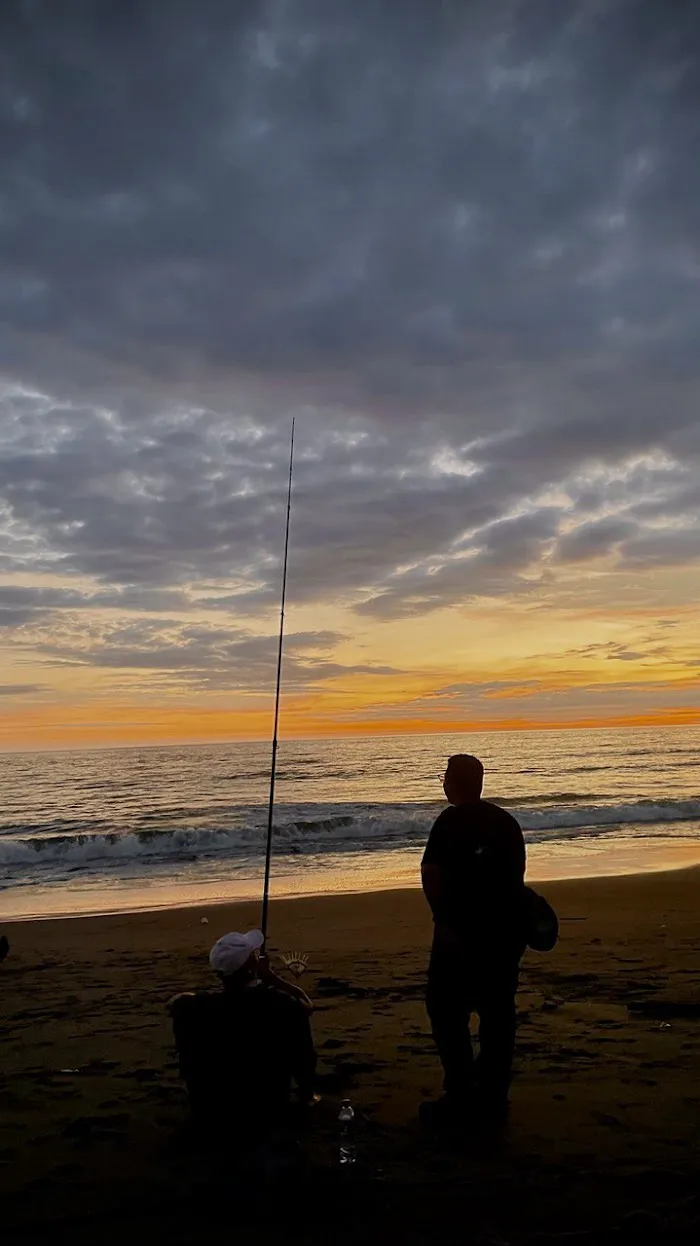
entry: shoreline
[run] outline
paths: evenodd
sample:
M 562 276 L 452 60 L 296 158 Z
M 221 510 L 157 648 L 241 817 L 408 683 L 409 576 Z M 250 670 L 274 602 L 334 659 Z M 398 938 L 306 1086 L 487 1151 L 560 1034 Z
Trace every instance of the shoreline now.
M 700 842 L 689 839 L 640 839 L 634 840 L 617 840 L 612 847 L 595 838 L 585 847 L 579 844 L 570 850 L 568 872 L 565 859 L 566 851 L 551 852 L 551 846 L 528 845 L 527 883 L 536 886 L 635 877 L 657 876 L 700 866 Z M 246 878 L 242 880 L 164 884 L 160 889 L 163 900 L 141 901 L 136 897 L 148 894 L 148 886 L 123 889 L 124 902 L 112 906 L 99 905 L 81 909 L 66 907 L 3 914 L 0 920 L 4 927 L 21 923 L 116 917 L 129 914 L 160 913 L 171 910 L 216 909 L 223 906 L 260 904 L 263 879 L 257 892 Z M 393 881 L 385 876 L 383 866 L 368 872 L 363 885 L 357 884 L 357 872 L 322 870 L 307 874 L 273 876 L 272 902 L 302 901 L 343 896 L 358 896 L 421 890 L 419 878 L 419 854 L 410 856 L 411 867 L 399 868 Z M 300 889 L 300 883 L 311 878 L 313 886 Z M 600 868 L 590 868 L 597 854 Z M 49 889 L 39 894 L 46 900 L 50 895 Z M 8 888 L 1 897 L 8 898 L 13 890 Z M 73 894 L 78 901 L 81 892 L 76 890 Z M 89 898 L 87 887 L 81 895 Z
M 172 905 L 108 912 L 2 920 L 3 931 L 21 930 L 24 936 L 16 947 L 42 944 L 56 933 L 63 933 L 72 947 L 80 947 L 82 959 L 90 960 L 89 952 L 98 950 L 97 944 L 73 944 L 71 934 L 78 922 L 87 923 L 107 937 L 134 931 L 137 951 L 141 946 L 141 935 L 160 930 L 198 932 L 195 942 L 207 951 L 201 966 L 208 975 L 208 947 L 225 929 L 225 920 L 235 917 L 247 922 L 259 914 L 260 900 L 234 898 L 207 904 Z M 417 933 L 431 933 L 432 919 L 420 886 L 293 896 L 272 896 L 270 901 L 271 931 L 278 925 L 283 936 L 296 918 L 305 930 L 312 930 L 317 919 L 322 921 L 320 933 L 330 948 L 342 947 L 349 932 L 348 917 L 352 916 L 352 931 L 354 935 L 365 929 L 381 930 L 382 941 L 396 944 L 399 940 L 384 929 L 385 915 L 391 912 L 411 913 L 411 922 L 402 921 L 396 933 L 406 935 L 408 944 L 414 945 Z M 666 894 L 691 894 L 694 907 L 696 885 L 700 883 L 700 862 L 675 868 L 637 873 L 549 880 L 543 888 L 563 923 L 589 920 L 577 914 L 586 907 L 605 912 L 606 920 L 618 926 L 618 914 L 606 910 L 611 897 L 619 898 L 622 911 L 632 897 L 640 902 L 634 909 L 634 925 L 642 927 L 651 919 L 647 904 L 653 905 Z M 526 953 L 530 965 L 546 966 L 551 954 Z M 341 918 L 339 924 L 326 925 L 327 918 Z M 12 968 L 12 951 L 2 970 Z M 631 913 L 620 911 L 621 920 L 629 919 Z M 573 914 L 565 911 L 570 905 L 577 911 Z M 199 916 L 203 907 L 211 916 Z

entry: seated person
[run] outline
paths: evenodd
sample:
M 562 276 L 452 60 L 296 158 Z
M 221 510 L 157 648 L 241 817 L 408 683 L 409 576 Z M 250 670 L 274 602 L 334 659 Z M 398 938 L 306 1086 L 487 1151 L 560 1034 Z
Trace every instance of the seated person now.
M 221 989 L 177 995 L 169 1004 L 181 1073 L 187 1087 L 194 1124 L 210 1129 L 222 1126 L 262 1137 L 289 1118 L 292 1082 L 296 1082 L 300 1103 L 312 1101 L 316 1058 L 309 1018 L 314 1006 L 302 990 L 276 976 L 261 953 L 264 938 L 260 930 L 244 934 L 233 932 L 221 937 L 210 952 L 210 966 L 220 979 Z

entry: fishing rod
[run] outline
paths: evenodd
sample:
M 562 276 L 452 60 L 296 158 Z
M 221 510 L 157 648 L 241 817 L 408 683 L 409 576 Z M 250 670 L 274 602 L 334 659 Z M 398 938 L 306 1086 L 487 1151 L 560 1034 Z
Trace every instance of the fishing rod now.
M 279 637 L 271 764 L 265 868 L 262 907 L 261 930 L 266 942 L 267 936 L 274 806 L 280 699 L 287 579 L 293 467 L 295 421 L 293 417 L 291 429 L 288 488 L 282 581 Z

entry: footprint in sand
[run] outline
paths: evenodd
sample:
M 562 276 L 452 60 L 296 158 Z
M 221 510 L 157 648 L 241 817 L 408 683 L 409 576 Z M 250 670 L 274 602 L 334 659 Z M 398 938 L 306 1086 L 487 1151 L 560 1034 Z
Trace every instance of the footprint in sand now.
M 595 1111 L 591 1113 L 591 1117 L 597 1123 L 612 1128 L 624 1129 L 628 1127 L 617 1117 L 608 1113 Z
M 98 1136 L 119 1138 L 124 1136 L 125 1127 L 130 1124 L 131 1118 L 127 1113 L 115 1113 L 102 1116 L 91 1116 L 79 1117 L 71 1121 L 62 1131 L 64 1137 L 82 1140 Z

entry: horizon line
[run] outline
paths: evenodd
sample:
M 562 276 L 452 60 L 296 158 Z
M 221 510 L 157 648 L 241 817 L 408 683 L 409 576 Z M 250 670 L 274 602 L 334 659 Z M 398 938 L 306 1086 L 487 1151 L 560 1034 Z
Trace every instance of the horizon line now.
M 307 735 L 281 736 L 280 743 L 290 744 L 317 741 L 353 740 L 433 736 L 458 736 L 569 731 L 622 731 L 626 730 L 700 728 L 700 711 L 691 711 L 694 717 L 670 718 L 639 717 L 593 722 L 545 723 L 493 724 L 486 726 L 472 725 L 425 729 L 339 731 L 328 735 L 318 732 Z M 121 751 L 153 749 L 231 747 L 236 745 L 261 744 L 271 745 L 271 736 L 256 735 L 248 737 L 197 739 L 186 738 L 144 741 L 83 744 L 49 744 L 9 748 L 0 745 L 0 756 L 11 756 L 48 753 Z

